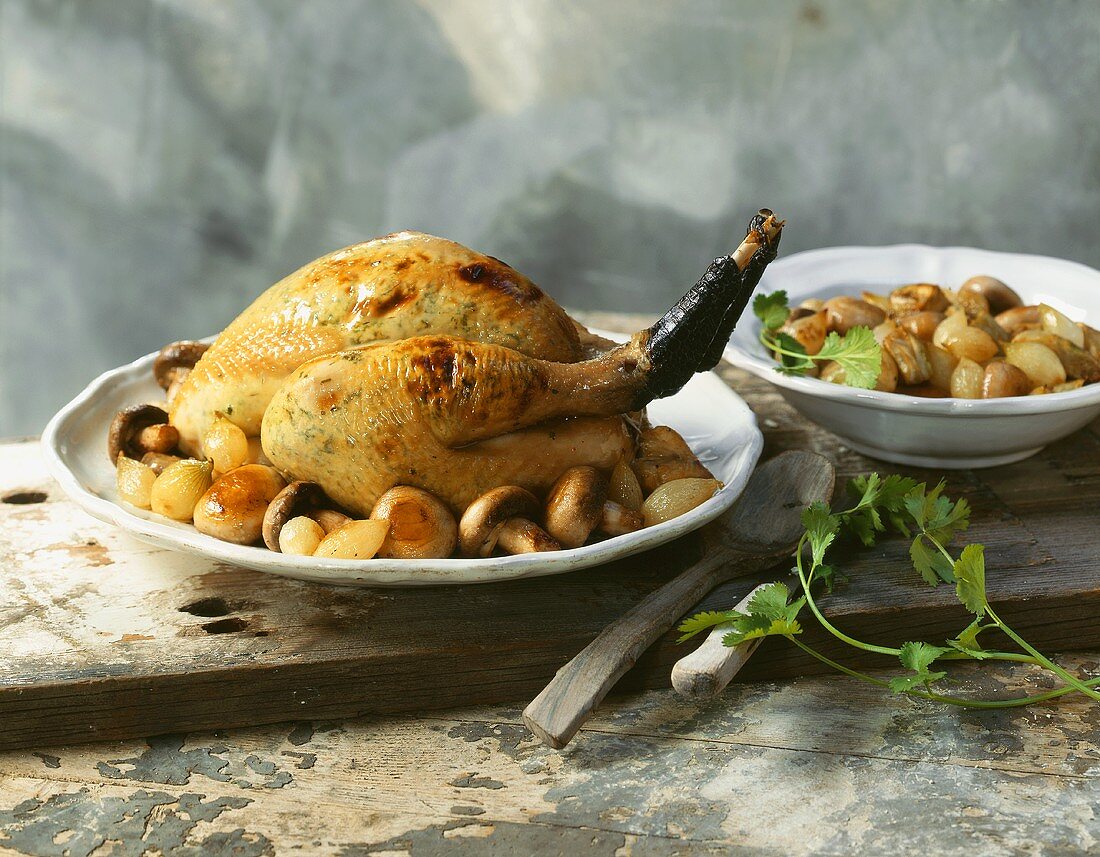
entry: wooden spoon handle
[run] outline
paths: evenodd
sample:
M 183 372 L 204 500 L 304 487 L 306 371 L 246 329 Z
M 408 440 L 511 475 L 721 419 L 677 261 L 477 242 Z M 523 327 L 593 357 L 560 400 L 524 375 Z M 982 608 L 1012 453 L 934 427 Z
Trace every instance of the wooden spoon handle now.
M 640 655 L 708 592 L 730 576 L 728 566 L 736 562 L 738 574 L 745 574 L 765 568 L 774 561 L 774 557 L 752 557 L 729 550 L 715 552 L 649 595 L 624 615 L 610 624 L 581 652 L 561 668 L 550 682 L 522 713 L 525 724 L 542 742 L 557 750 L 565 746 L 614 684 L 633 666 Z
M 676 662 L 672 670 L 672 684 L 676 692 L 683 697 L 696 699 L 713 697 L 723 690 L 756 650 L 763 638 L 752 639 L 734 647 L 728 647 L 723 644 L 723 637 L 732 630 L 732 624 L 723 624 L 713 628 L 702 644 L 693 652 Z M 745 611 L 751 598 L 768 584 L 762 584 L 753 589 L 735 605 L 734 610 Z

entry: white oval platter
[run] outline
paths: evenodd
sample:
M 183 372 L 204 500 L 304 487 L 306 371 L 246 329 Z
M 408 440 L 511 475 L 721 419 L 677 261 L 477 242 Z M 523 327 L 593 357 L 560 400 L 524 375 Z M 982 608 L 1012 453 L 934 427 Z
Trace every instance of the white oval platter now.
M 480 559 L 403 560 L 399 559 L 343 560 L 288 556 L 262 547 L 234 545 L 197 532 L 192 525 L 179 523 L 118 501 L 114 472 L 105 452 L 108 426 L 116 411 L 134 403 L 163 400 L 163 394 L 152 378 L 153 353 L 131 363 L 100 375 L 50 421 L 42 437 L 48 468 L 68 495 L 93 517 L 118 526 L 142 541 L 255 570 L 302 580 L 350 586 L 420 586 L 493 582 L 568 572 L 603 563 L 658 546 L 706 524 L 730 508 L 741 493 L 759 457 L 764 442 L 753 414 L 744 401 L 713 373 L 697 374 L 677 395 L 652 403 L 648 409 L 652 423 L 674 427 L 724 486 L 713 498 L 685 515 L 650 528 L 570 550 Z M 605 336 L 621 341 L 623 336 L 604 332 Z

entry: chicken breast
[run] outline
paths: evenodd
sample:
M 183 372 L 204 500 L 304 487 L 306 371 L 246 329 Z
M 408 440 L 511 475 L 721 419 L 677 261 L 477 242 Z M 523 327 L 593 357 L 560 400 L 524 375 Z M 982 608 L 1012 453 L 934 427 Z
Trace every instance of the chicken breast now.
M 170 421 L 179 431 L 181 448 L 192 455 L 200 452 L 201 439 L 216 413 L 222 413 L 250 436 L 259 435 L 263 414 L 276 391 L 289 374 L 310 359 L 367 343 L 437 334 L 505 346 L 520 353 L 550 361 L 573 362 L 606 345 L 591 336 L 526 277 L 499 260 L 444 239 L 417 232 L 400 232 L 340 250 L 315 260 L 268 289 L 225 329 L 187 377 L 170 406 Z

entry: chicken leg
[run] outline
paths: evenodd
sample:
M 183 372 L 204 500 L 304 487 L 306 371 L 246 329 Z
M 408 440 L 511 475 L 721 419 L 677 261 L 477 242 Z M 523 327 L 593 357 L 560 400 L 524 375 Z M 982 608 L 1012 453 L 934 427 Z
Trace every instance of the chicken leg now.
M 357 514 L 368 514 L 378 496 L 397 483 L 426 488 L 459 512 L 483 492 L 503 484 L 518 484 L 537 493 L 545 490 L 566 468 L 583 463 L 607 469 L 632 450 L 632 437 L 620 415 L 678 391 L 695 372 L 712 368 L 767 264 L 775 257 L 782 224 L 766 211 L 754 218 L 744 242 L 733 255 L 716 260 L 700 281 L 653 326 L 594 359 L 571 363 L 538 359 L 499 345 L 444 336 L 425 336 L 365 346 L 314 359 L 294 371 L 274 395 L 262 421 L 263 450 L 276 467 L 290 477 L 319 483 L 332 498 Z

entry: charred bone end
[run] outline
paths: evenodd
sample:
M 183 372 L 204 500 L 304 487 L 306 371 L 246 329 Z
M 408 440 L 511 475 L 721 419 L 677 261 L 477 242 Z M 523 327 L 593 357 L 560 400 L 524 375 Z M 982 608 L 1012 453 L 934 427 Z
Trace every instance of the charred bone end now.
M 783 224 L 768 209 L 762 209 L 751 221 L 745 238 L 733 254 L 715 260 L 700 280 L 655 324 L 646 332 L 643 346 L 650 367 L 646 384 L 633 403 L 634 408 L 641 408 L 650 401 L 676 393 L 696 372 L 709 370 L 717 364 L 726 343 L 768 264 L 776 257 Z

